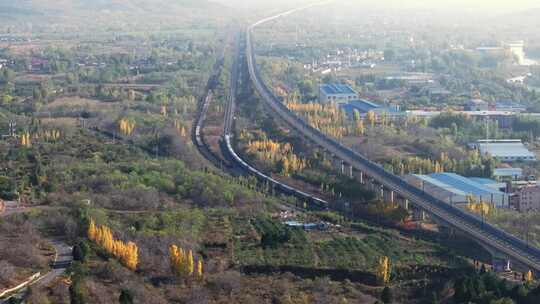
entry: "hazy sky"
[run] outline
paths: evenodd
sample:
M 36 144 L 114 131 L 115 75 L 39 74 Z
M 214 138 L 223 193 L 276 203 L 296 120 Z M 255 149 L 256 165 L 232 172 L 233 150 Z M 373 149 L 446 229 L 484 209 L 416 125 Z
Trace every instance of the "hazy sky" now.
M 361 5 L 366 5 L 370 6 L 396 8 L 428 8 L 462 10 L 481 10 L 487 13 L 500 13 L 520 11 L 535 8 L 540 8 L 540 0 L 334 0 L 337 4 L 340 2 L 357 2 Z M 261 8 L 278 7 L 284 5 L 290 6 L 295 3 L 318 2 L 315 0 L 210 0 L 213 1 L 223 3 L 231 6 L 243 8 Z
M 540 0 L 382 0 L 378 3 L 384 3 L 396 7 L 415 7 L 438 8 L 472 9 L 476 9 L 513 10 L 511 11 L 522 10 L 533 8 L 540 8 Z M 358 0 L 358 2 L 367 2 L 362 0 Z

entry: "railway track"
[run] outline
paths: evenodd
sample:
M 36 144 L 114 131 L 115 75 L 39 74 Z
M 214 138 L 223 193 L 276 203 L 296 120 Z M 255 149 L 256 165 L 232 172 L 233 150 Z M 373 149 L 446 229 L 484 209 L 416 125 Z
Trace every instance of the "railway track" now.
M 292 10 L 270 17 L 262 19 L 248 27 L 246 34 L 247 40 L 246 53 L 250 77 L 258 93 L 271 110 L 271 112 L 298 132 L 308 139 L 370 177 L 388 189 L 390 189 L 404 198 L 410 200 L 412 204 L 424 210 L 433 217 L 463 232 L 481 244 L 498 252 L 535 270 L 540 273 L 540 250 L 512 235 L 487 223 L 477 216 L 464 211 L 438 199 L 409 184 L 402 178 L 387 171 L 381 166 L 371 161 L 365 157 L 345 146 L 314 128 L 287 108 L 264 83 L 259 73 L 253 48 L 252 33 L 254 28 L 267 22 L 275 20 L 311 6 Z
M 238 79 L 239 79 L 241 56 L 241 50 L 238 41 L 232 65 L 227 106 L 225 113 L 225 120 L 222 149 L 231 162 L 235 163 L 239 167 L 246 173 L 256 177 L 259 181 L 268 185 L 273 189 L 285 194 L 293 196 L 301 201 L 309 204 L 308 206 L 313 209 L 328 209 L 330 203 L 316 196 L 297 189 L 275 179 L 252 166 L 242 159 L 234 149 L 233 140 L 234 135 L 233 128 L 235 118 L 235 114 Z

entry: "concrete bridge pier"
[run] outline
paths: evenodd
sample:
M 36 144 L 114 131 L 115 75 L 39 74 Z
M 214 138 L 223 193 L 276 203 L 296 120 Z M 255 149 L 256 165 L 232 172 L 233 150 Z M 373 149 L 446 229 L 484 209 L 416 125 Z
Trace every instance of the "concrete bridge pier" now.
M 381 192 L 381 196 L 384 202 L 392 204 L 396 203 L 395 202 L 395 193 L 393 190 L 383 187 L 382 186 L 383 191 Z
M 333 168 L 337 168 L 335 169 L 343 175 L 345 174 L 345 162 L 342 160 L 338 158 L 334 155 L 332 155 L 332 164 Z
M 354 170 L 352 165 L 348 165 L 349 178 L 353 179 L 354 177 Z
M 409 200 L 405 198 L 398 194 L 394 194 L 394 199 L 395 203 L 401 207 L 406 210 L 409 210 Z
M 438 227 L 440 234 L 446 236 L 444 237 L 452 238 L 456 235 L 456 231 L 454 228 L 439 222 L 438 223 Z
M 413 220 L 418 221 L 425 221 L 426 219 L 426 215 L 424 211 L 420 209 L 416 208 L 413 208 L 412 211 L 413 216 Z
M 363 185 L 364 183 L 364 173 L 361 171 L 359 171 L 357 175 L 357 179 L 359 182 L 359 183 Z
M 367 187 L 370 191 L 374 191 L 376 192 L 375 190 L 376 186 L 374 180 L 372 178 L 368 177 L 365 181 Z M 378 196 L 378 193 L 377 194 Z
M 405 198 L 405 200 L 404 198 L 402 202 L 402 206 L 405 210 L 409 210 L 409 200 Z
M 502 272 L 509 271 L 513 270 L 511 268 L 512 264 L 510 260 L 508 258 L 504 257 L 497 256 L 493 256 L 492 259 L 493 271 L 498 272 Z

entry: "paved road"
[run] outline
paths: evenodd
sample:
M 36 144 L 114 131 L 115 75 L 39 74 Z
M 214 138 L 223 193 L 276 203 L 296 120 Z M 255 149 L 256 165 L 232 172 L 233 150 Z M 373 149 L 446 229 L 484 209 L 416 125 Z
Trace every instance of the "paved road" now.
M 71 264 L 73 259 L 72 254 L 72 248 L 63 241 L 58 239 L 49 239 L 49 241 L 54 248 L 56 253 L 54 261 L 51 264 L 51 270 L 47 273 L 43 275 L 37 280 L 30 285 L 34 288 L 41 288 L 46 286 L 62 275 Z M 39 207 L 25 207 L 21 206 L 16 202 L 5 202 L 5 208 L 4 212 L 0 213 L 0 217 L 2 217 L 17 213 L 20 213 L 31 210 Z M 0 300 L 0 304 L 4 304 L 10 298 L 23 298 L 27 288 L 23 288 L 17 293 L 6 299 Z

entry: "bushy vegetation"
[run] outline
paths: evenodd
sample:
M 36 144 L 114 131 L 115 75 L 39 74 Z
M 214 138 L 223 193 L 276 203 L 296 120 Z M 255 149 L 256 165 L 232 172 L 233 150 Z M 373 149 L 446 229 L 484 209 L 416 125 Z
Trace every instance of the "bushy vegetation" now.
M 459 278 L 454 284 L 455 288 L 454 300 L 459 303 L 498 303 L 502 304 L 511 303 L 516 303 L 531 304 L 540 302 L 540 288 L 536 286 L 527 284 L 526 285 L 511 283 L 503 279 L 498 278 L 497 276 L 491 273 L 481 273 Z

